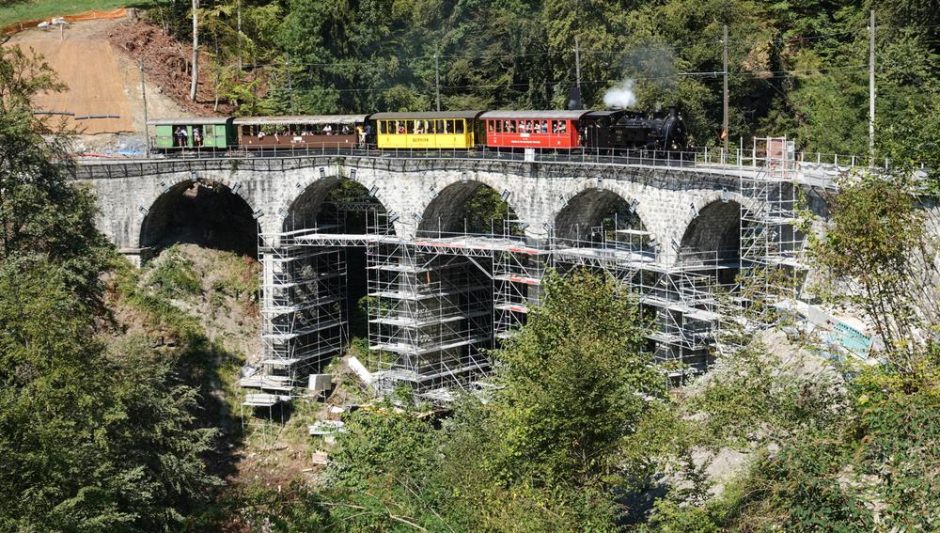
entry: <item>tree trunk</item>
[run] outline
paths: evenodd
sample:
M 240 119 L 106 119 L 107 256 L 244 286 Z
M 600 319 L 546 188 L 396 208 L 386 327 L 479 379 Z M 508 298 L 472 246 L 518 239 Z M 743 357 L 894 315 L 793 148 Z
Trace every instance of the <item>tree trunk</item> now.
M 196 96 L 198 73 L 198 16 L 199 0 L 192 0 L 192 18 L 193 32 L 191 80 L 190 97 L 190 101 L 195 101 Z

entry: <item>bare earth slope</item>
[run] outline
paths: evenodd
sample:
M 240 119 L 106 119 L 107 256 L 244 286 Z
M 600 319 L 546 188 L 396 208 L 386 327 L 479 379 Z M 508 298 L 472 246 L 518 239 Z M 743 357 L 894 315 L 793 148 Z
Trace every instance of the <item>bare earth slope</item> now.
M 87 134 L 131 132 L 135 131 L 131 105 L 125 91 L 124 81 L 117 57 L 110 45 L 98 36 L 98 30 L 113 23 L 109 21 L 96 21 L 75 24 L 65 32 L 61 41 L 59 31 L 46 31 L 35 29 L 18 33 L 7 44 L 31 48 L 45 57 L 46 61 L 55 69 L 61 79 L 68 87 L 67 91 L 42 95 L 37 100 L 38 107 L 44 110 L 74 113 L 75 117 L 68 117 L 68 124 Z M 89 115 L 112 115 L 118 118 L 96 119 L 82 119 L 77 117 Z
M 37 100 L 38 109 L 74 114 L 66 117 L 67 123 L 81 133 L 77 140 L 77 152 L 134 155 L 142 154 L 145 149 L 144 137 L 145 125 L 139 61 L 143 61 L 146 84 L 148 119 L 212 114 L 211 84 L 201 76 L 199 103 L 188 102 L 187 48 L 163 33 L 160 29 L 142 22 L 122 19 L 84 21 L 70 24 L 61 37 L 58 30 L 31 29 L 17 33 L 4 46 L 19 46 L 32 49 L 41 54 L 68 87 L 66 92 L 41 95 Z M 114 118 L 78 118 L 113 114 Z

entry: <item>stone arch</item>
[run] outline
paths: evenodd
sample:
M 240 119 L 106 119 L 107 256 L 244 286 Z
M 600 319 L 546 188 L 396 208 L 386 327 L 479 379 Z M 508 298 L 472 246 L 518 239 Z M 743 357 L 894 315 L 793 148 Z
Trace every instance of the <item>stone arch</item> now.
M 295 197 L 288 207 L 282 221 L 282 230 L 287 231 L 311 228 L 317 228 L 319 233 L 327 233 L 360 235 L 380 231 L 385 234 L 395 234 L 394 228 L 389 222 L 386 206 L 376 196 L 377 188 L 371 191 L 358 181 L 336 175 L 321 178 L 312 182 Z M 362 242 L 348 241 L 340 259 L 325 268 L 340 268 L 346 273 L 343 277 L 344 318 L 348 334 L 355 338 L 368 336 L 368 315 L 362 304 L 362 298 L 368 295 L 367 254 Z
M 699 264 L 708 271 L 714 267 L 718 283 L 733 284 L 740 266 L 740 218 L 741 206 L 737 201 L 726 198 L 720 198 L 704 205 L 686 227 L 680 242 L 678 262 L 687 265 Z
M 461 233 L 465 231 L 472 233 L 501 233 L 503 228 L 500 220 L 479 213 L 478 208 L 502 216 L 504 220 L 517 221 L 518 217 L 515 210 L 505 198 L 505 194 L 500 195 L 495 188 L 481 181 L 471 180 L 462 180 L 450 184 L 439 191 L 425 206 L 418 227 L 418 232 L 443 233 Z
M 191 243 L 206 247 L 227 250 L 246 255 L 256 256 L 259 225 L 250 201 L 220 181 L 200 179 L 182 179 L 167 188 L 153 201 L 142 222 L 139 235 L 139 246 L 155 252 L 176 243 Z
M 383 222 L 375 217 L 388 214 L 386 204 L 377 197 L 378 189 L 368 190 L 365 185 L 355 180 L 338 176 L 320 178 L 312 182 L 293 199 L 283 216 L 282 229 L 288 231 L 292 229 L 322 227 L 327 231 L 337 233 L 366 233 L 368 228 Z M 388 232 L 394 233 L 394 227 L 388 226 Z M 341 228 L 331 227 L 335 224 L 340 224 Z
M 699 210 L 686 227 L 680 242 L 680 249 L 696 252 L 708 252 L 716 250 L 738 250 L 740 246 L 740 218 L 741 206 L 736 200 L 722 199 L 709 202 Z
M 646 231 L 647 227 L 638 211 L 638 202 L 628 200 L 618 193 L 611 190 L 597 187 L 586 187 L 569 199 L 554 217 L 554 229 L 556 238 L 564 241 L 589 240 L 593 228 L 602 226 L 606 229 L 629 229 Z

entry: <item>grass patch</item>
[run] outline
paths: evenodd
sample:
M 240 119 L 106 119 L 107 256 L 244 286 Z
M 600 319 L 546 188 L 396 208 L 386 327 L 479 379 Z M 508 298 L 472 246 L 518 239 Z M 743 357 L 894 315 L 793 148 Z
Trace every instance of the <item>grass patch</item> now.
M 0 5 L 0 29 L 15 23 L 34 20 L 47 19 L 57 16 L 72 15 L 94 10 L 110 10 L 122 7 L 148 8 L 156 5 L 155 0 L 24 0 L 20 1 L 12 0 L 5 0 Z

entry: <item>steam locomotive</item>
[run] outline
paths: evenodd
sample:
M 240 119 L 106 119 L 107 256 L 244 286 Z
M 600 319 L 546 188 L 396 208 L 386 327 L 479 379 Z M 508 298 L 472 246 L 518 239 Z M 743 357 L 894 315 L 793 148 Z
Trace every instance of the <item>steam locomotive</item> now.
M 674 107 L 663 113 L 646 113 L 624 110 L 592 111 L 588 110 L 508 111 L 381 112 L 368 115 L 333 115 L 221 118 L 187 118 L 154 120 L 147 123 L 154 129 L 153 150 L 170 154 L 195 151 L 225 151 L 238 149 L 247 151 L 361 148 L 372 147 L 382 150 L 411 149 L 525 149 L 618 154 L 633 150 L 643 150 L 665 153 L 689 149 L 685 125 L 678 110 Z

